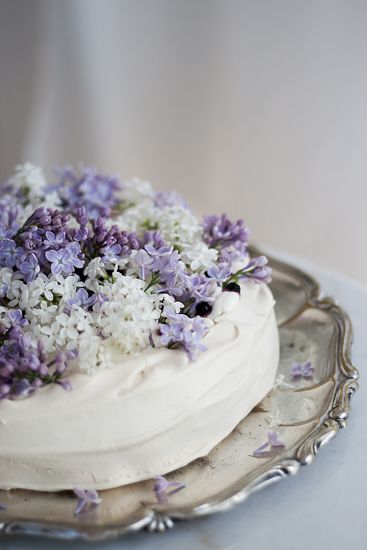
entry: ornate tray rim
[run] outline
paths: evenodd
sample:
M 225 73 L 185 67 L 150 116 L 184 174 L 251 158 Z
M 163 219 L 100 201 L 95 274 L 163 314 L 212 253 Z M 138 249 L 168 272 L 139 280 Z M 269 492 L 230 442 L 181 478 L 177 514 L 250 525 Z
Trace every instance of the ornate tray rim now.
M 230 487 L 214 500 L 197 506 L 184 508 L 171 508 L 168 513 L 158 506 L 145 509 L 144 516 L 133 517 L 128 525 L 106 527 L 81 524 L 73 527 L 50 524 L 46 522 L 37 522 L 14 520 L 0 522 L 0 535 L 32 535 L 65 540 L 84 540 L 88 541 L 105 540 L 144 529 L 151 531 L 162 531 L 172 528 L 176 520 L 192 519 L 228 510 L 247 499 L 252 493 L 299 471 L 300 467 L 311 463 L 321 447 L 337 435 L 340 429 L 345 427 L 351 408 L 351 398 L 359 386 L 358 382 L 359 374 L 351 361 L 351 349 L 353 334 L 350 318 L 335 302 L 331 296 L 324 296 L 317 281 L 304 271 L 283 261 L 268 256 L 270 264 L 279 271 L 293 276 L 305 290 L 306 299 L 302 307 L 292 318 L 296 318 L 301 312 L 310 307 L 326 312 L 335 325 L 338 335 L 335 353 L 337 364 L 337 379 L 331 405 L 322 417 L 314 430 L 295 448 L 289 448 L 279 457 L 257 469 L 252 479 L 237 484 L 236 488 Z M 252 246 L 252 252 L 257 254 L 262 253 L 256 248 Z M 292 457 L 283 456 L 292 454 Z

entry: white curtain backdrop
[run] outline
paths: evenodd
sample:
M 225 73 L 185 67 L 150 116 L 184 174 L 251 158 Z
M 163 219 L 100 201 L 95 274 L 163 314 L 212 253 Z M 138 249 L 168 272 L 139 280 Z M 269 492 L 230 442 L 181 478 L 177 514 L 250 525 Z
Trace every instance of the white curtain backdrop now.
M 252 229 L 255 240 L 316 261 L 367 283 L 366 149 L 367 127 L 367 4 L 366 0 L 250 0 L 0 0 L 0 177 L 7 177 L 16 163 L 27 160 L 43 164 L 51 175 L 53 165 L 82 162 L 93 164 L 104 171 L 149 179 L 160 189 L 175 188 L 186 196 L 198 213 L 227 211 L 231 216 L 243 216 Z

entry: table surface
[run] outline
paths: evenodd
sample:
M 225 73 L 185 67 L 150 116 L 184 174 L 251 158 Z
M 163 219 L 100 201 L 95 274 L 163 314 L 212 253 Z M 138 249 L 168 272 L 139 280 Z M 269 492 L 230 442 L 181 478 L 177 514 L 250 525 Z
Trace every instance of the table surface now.
M 338 303 L 350 314 L 354 328 L 353 363 L 360 371 L 362 381 L 360 389 L 353 399 L 351 416 L 346 429 L 341 431 L 338 436 L 322 449 L 311 466 L 304 467 L 296 476 L 286 479 L 255 494 L 247 501 L 236 506 L 233 510 L 207 518 L 177 524 L 174 529 L 163 534 L 149 534 L 144 532 L 108 542 L 93 543 L 73 542 L 62 542 L 14 537 L 0 539 L 0 549 L 5 550 L 45 550 L 51 547 L 56 550 L 91 548 L 95 550 L 140 549 L 159 550 L 172 549 L 179 550 L 188 548 L 192 550 L 217 549 L 230 550 L 246 548 L 281 550 L 305 550 L 311 547 L 341 549 L 348 547 L 358 550 L 367 549 L 367 528 L 365 496 L 367 492 L 367 431 L 362 422 L 367 422 L 367 389 L 364 385 L 364 371 L 367 361 L 367 288 L 338 274 L 326 271 L 311 263 L 282 254 L 276 255 L 306 270 L 319 281 L 325 294 L 333 295 Z

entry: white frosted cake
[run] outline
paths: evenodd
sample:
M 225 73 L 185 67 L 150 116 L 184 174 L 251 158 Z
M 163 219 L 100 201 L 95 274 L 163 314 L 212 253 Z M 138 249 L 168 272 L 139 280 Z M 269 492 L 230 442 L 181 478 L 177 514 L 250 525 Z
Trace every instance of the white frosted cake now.
M 8 183 L 0 205 L 0 487 L 52 491 L 82 487 L 86 489 L 106 489 L 166 474 L 210 453 L 272 388 L 278 364 L 279 346 L 273 296 L 266 283 L 271 279 L 264 257 L 249 258 L 247 248 L 248 234 L 241 221 L 230 223 L 228 218 L 212 216 L 199 223 L 177 195 L 156 193 L 140 182 L 123 182 L 86 170 L 78 175 L 67 168 L 57 184 L 49 187 L 39 169 L 26 164 Z M 45 195 L 52 204 L 44 204 Z

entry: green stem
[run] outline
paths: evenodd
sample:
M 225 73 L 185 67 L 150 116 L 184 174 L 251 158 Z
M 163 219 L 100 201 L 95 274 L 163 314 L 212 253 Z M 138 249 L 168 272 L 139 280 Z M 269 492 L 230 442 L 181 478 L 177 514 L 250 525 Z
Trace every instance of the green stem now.
M 159 273 L 157 272 L 152 274 L 150 282 L 147 285 L 144 290 L 146 292 L 153 286 L 158 283 L 159 283 L 160 277 Z

